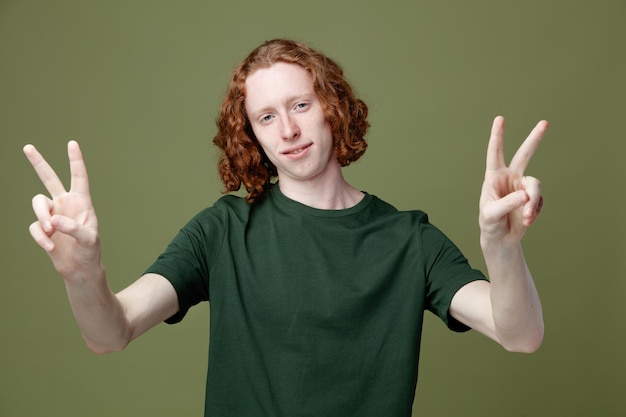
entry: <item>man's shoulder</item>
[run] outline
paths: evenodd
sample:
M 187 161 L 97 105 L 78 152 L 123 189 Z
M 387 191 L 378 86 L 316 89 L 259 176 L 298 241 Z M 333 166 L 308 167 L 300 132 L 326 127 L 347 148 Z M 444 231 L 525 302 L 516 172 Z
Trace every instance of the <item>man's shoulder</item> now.
M 424 223 L 428 223 L 428 217 L 427 213 L 419 209 L 415 209 L 405 210 L 396 208 L 394 205 L 386 201 L 375 195 L 372 195 L 372 206 L 377 213 L 391 215 L 399 217 L 403 217 L 415 219 L 417 222 Z
M 228 194 L 219 198 L 210 206 L 206 207 L 195 214 L 190 220 L 186 226 L 186 228 L 211 224 L 225 224 L 229 218 L 247 218 L 250 210 L 250 205 L 246 202 L 245 198 L 230 194 Z

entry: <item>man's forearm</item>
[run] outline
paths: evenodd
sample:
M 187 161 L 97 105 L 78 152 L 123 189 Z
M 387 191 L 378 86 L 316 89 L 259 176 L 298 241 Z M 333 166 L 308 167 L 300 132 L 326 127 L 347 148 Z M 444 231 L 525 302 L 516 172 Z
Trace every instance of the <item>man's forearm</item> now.
M 499 244 L 495 245 L 483 244 L 483 250 L 491 282 L 491 300 L 497 335 L 501 343 L 507 350 L 525 352 L 535 351 L 540 345 L 543 339 L 544 324 L 540 300 L 531 275 L 524 258 L 521 245 L 517 244 L 509 246 Z
M 85 341 L 90 350 L 100 354 L 124 349 L 130 340 L 130 327 L 124 313 L 123 307 L 108 285 L 104 268 L 100 268 L 94 276 L 80 280 L 66 280 L 66 289 L 73 313 Z

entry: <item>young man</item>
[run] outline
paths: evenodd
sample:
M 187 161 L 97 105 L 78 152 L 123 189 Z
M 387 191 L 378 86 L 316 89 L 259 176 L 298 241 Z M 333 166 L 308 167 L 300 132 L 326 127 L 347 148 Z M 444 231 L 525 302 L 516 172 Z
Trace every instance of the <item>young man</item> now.
M 86 169 L 77 143 L 68 143 L 72 184 L 67 192 L 50 166 L 31 144 L 23 149 L 51 196 L 36 195 L 32 204 L 38 220 L 29 228 L 34 239 L 45 249 L 66 285 L 70 303 L 87 345 L 96 353 L 116 351 L 161 321 L 178 322 L 196 302 L 211 301 L 211 333 L 205 416 L 410 416 L 415 389 L 423 312 L 430 309 L 456 332 L 474 328 L 512 351 L 531 352 L 540 346 L 543 336 L 541 304 L 521 250 L 520 239 L 540 213 L 543 201 L 538 180 L 523 174 L 548 125 L 540 121 L 507 166 L 503 154 L 503 118 L 495 118 L 487 151 L 487 164 L 480 202 L 480 240 L 490 278 L 471 268 L 459 250 L 419 211 L 400 212 L 378 198 L 353 188 L 342 176 L 342 167 L 358 159 L 366 149 L 367 106 L 355 96 L 336 63 L 305 45 L 287 40 L 272 40 L 255 49 L 235 71 L 221 110 L 215 144 L 224 151 L 218 166 L 228 192 L 246 187 L 247 198 L 225 196 L 193 218 L 141 278 L 116 295 L 110 291 L 101 261 L 96 217 L 90 198 Z

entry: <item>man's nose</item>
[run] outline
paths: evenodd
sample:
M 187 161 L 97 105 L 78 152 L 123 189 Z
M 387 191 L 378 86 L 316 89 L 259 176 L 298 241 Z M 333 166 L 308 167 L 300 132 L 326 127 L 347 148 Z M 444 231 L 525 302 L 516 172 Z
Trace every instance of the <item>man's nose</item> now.
M 281 134 L 282 138 L 286 141 L 294 140 L 298 138 L 300 134 L 300 130 L 298 125 L 295 120 L 290 116 L 288 115 L 282 118 Z

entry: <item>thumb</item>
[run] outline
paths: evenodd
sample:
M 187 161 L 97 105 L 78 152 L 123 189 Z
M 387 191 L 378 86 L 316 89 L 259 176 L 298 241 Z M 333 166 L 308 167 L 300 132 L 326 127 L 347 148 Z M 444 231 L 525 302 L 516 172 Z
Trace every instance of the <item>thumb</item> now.
M 523 190 L 518 190 L 507 195 L 497 200 L 492 202 L 489 206 L 484 208 L 483 217 L 486 222 L 496 222 L 513 211 L 524 206 L 529 199 L 528 194 Z
M 97 240 L 97 233 L 90 228 L 77 222 L 72 218 L 60 215 L 53 215 L 50 221 L 55 230 L 73 238 L 81 245 L 93 245 Z

